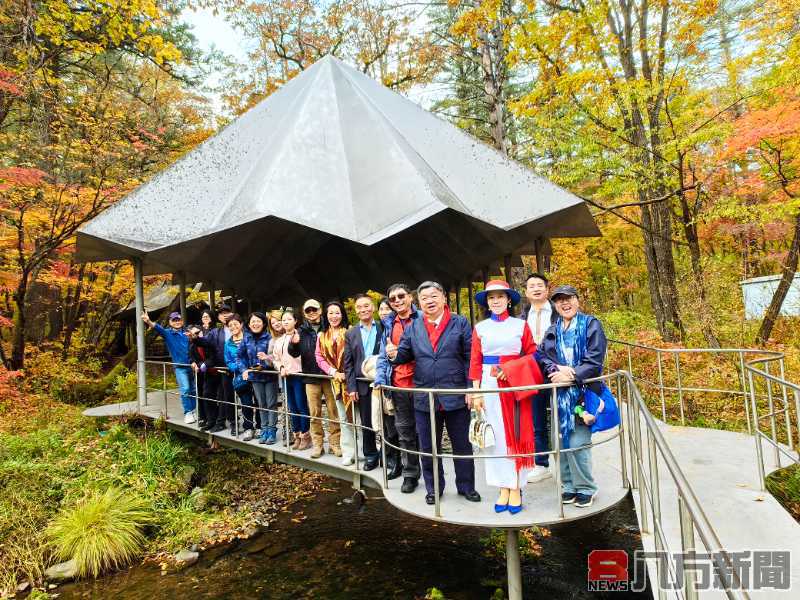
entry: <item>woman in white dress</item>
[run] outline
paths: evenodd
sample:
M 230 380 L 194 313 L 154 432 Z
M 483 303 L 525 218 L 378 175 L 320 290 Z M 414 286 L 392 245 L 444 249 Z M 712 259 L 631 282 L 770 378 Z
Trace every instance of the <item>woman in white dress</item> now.
M 469 377 L 473 382 L 473 388 L 495 389 L 508 384 L 508 373 L 503 371 L 503 363 L 508 371 L 513 361 L 515 372 L 519 372 L 519 364 L 527 369 L 528 376 L 516 381 L 515 385 L 532 385 L 543 381 L 533 356 L 537 348 L 527 322 L 510 315 L 510 309 L 519 302 L 521 296 L 504 281 L 494 280 L 487 284 L 485 290 L 476 294 L 476 301 L 488 310 L 490 317 L 476 324 L 473 334 Z M 531 454 L 535 451 L 532 418 L 532 393 L 499 392 L 472 395 L 472 407 L 476 410 L 483 410 L 487 421 L 491 424 L 495 438 L 495 446 L 485 449 L 489 455 Z M 495 512 L 509 511 L 513 515 L 522 510 L 521 489 L 534 462 L 532 456 L 514 458 L 489 458 L 484 461 L 487 484 L 501 489 L 495 505 Z M 529 357 L 530 363 L 519 361 L 520 357 Z

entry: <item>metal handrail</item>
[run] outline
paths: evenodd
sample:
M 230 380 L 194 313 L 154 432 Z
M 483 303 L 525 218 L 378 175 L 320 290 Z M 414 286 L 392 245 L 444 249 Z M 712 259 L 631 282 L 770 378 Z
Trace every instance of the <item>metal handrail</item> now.
M 784 457 L 792 463 L 800 465 L 800 386 L 785 378 L 785 354 L 779 351 L 747 348 L 660 348 L 611 338 L 609 342 L 626 347 L 629 371 L 634 379 L 658 390 L 661 402 L 662 420 L 667 421 L 665 392 L 677 392 L 681 424 L 686 425 L 684 392 L 721 393 L 742 397 L 747 430 L 754 438 L 756 450 L 756 461 L 761 489 L 765 487 L 766 468 L 762 444 L 765 440 L 772 448 L 775 465 L 779 468 L 783 466 L 780 458 Z M 724 389 L 704 387 L 687 387 L 682 384 L 680 354 L 738 354 L 738 374 L 741 385 L 739 389 Z M 658 368 L 659 380 L 658 385 L 633 374 L 632 348 L 655 353 Z M 664 385 L 662 354 L 674 356 L 677 386 Z M 765 401 L 768 407 L 767 413 L 759 414 L 759 401 Z M 789 452 L 779 438 L 781 427 L 785 433 Z M 777 364 L 780 371 L 779 376 L 770 372 L 770 364 Z M 767 391 L 760 393 L 757 389 L 757 382 L 762 382 Z M 769 434 L 761 428 L 764 421 L 768 421 Z M 781 414 L 784 418 L 782 425 L 777 421 Z M 776 399 L 783 405 L 775 409 Z M 794 398 L 793 407 L 788 395 Z M 775 386 L 779 393 L 773 393 Z M 795 417 L 793 422 L 792 409 Z
M 556 390 L 569 384 L 545 384 L 492 389 L 470 388 L 449 389 L 429 388 L 400 388 L 392 386 L 379 386 L 382 391 L 411 391 L 428 395 L 430 416 L 434 416 L 434 394 L 447 395 L 477 394 L 534 389 L 551 391 L 550 405 L 554 442 L 550 451 L 519 455 L 458 455 L 438 452 L 435 439 L 435 424 L 431 429 L 431 452 L 409 451 L 414 454 L 436 460 L 446 458 L 475 460 L 524 456 L 552 455 L 555 461 L 556 489 L 563 519 L 563 506 L 560 501 L 560 462 L 564 453 L 592 447 L 619 437 L 622 485 L 638 491 L 640 499 L 642 531 L 650 534 L 651 523 L 657 549 L 670 549 L 662 524 L 661 485 L 658 475 L 659 454 L 664 463 L 677 491 L 679 512 L 681 519 L 681 550 L 690 556 L 695 552 L 695 534 L 699 538 L 712 557 L 720 573 L 735 573 L 730 556 L 723 547 L 709 520 L 638 389 L 635 378 L 629 371 L 619 370 L 596 378 L 590 381 L 616 381 L 618 404 L 624 417 L 616 434 L 601 441 L 576 448 L 561 449 L 558 438 Z M 669 562 L 657 561 L 656 566 L 658 577 L 665 577 L 674 585 L 679 585 L 684 598 L 697 598 L 696 583 L 690 570 L 681 569 Z M 730 599 L 749 599 L 738 580 L 728 580 L 723 578 L 724 590 Z M 380 443 L 383 460 L 383 488 L 388 487 L 386 456 L 386 447 L 409 452 L 390 443 L 384 438 Z M 438 476 L 434 476 L 435 516 L 441 516 Z M 298 414 L 288 411 L 285 400 L 283 410 L 256 408 L 252 410 L 282 412 L 288 433 L 288 417 Z M 333 379 L 328 375 L 297 373 L 288 376 L 316 379 Z M 382 422 L 369 429 L 383 438 L 383 411 L 378 411 Z M 278 375 L 284 394 L 287 377 L 281 377 L 277 371 L 260 371 Z M 355 421 L 351 424 L 356 432 L 369 428 Z M 332 422 L 329 418 L 297 415 L 326 422 Z M 642 443 L 642 425 L 645 429 L 647 444 Z M 236 409 L 235 417 L 238 424 L 239 402 L 234 402 Z M 630 473 L 626 456 L 626 441 L 630 460 Z M 170 364 L 159 361 L 144 361 L 166 366 Z M 288 435 L 284 435 L 284 442 L 289 452 Z M 356 453 L 358 449 L 358 434 L 355 433 Z M 360 469 L 356 455 L 355 473 Z

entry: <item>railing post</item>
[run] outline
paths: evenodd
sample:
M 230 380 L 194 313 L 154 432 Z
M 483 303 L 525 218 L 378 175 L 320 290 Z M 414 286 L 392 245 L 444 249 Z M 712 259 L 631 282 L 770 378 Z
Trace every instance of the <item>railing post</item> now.
M 440 494 L 439 483 L 438 450 L 436 440 L 436 422 L 434 404 L 434 396 L 433 392 L 428 392 L 430 426 L 431 432 L 431 455 L 433 476 L 434 492 L 435 500 L 434 504 L 436 517 L 441 517 Z
M 678 499 L 681 537 L 683 588 L 684 586 L 684 597 L 688 600 L 697 600 L 698 596 L 696 587 L 695 568 L 687 568 L 687 562 L 693 567 L 696 557 L 693 521 L 682 495 L 679 492 Z
M 663 369 L 662 360 L 662 354 L 659 348 L 656 351 L 657 355 L 657 359 L 659 382 L 659 390 L 662 412 L 662 418 L 665 423 L 667 419 L 666 414 L 665 396 L 664 389 Z
M 354 467 L 356 471 L 360 470 L 359 459 L 359 437 L 360 429 L 362 425 L 360 421 L 360 415 L 357 414 L 355 403 L 351 401 L 349 405 L 349 408 L 352 413 L 352 426 L 354 449 Z M 348 407 L 344 402 L 344 394 L 347 394 L 346 389 L 343 385 L 343 404 L 345 407 L 344 421 L 347 422 L 348 418 L 347 412 Z
M 793 392 L 795 405 L 796 416 L 798 420 L 798 446 L 800 446 L 800 392 L 796 389 L 793 388 Z M 798 450 L 798 454 L 800 454 L 800 450 Z
M 131 259 L 134 268 L 135 288 L 135 306 L 136 314 L 134 319 L 136 335 L 137 363 L 137 407 L 140 412 L 142 407 L 147 405 L 146 372 L 146 368 L 145 325 L 141 318 L 145 310 L 143 286 L 143 267 L 141 258 L 136 257 Z
M 780 370 L 780 374 L 784 411 L 788 445 L 790 449 L 794 449 L 791 419 L 791 410 L 788 399 L 787 389 L 785 375 L 785 368 L 784 357 L 782 356 L 779 362 Z
M 195 428 L 199 429 L 199 413 L 200 395 L 198 389 L 198 373 L 193 368 L 195 395 L 195 406 L 194 410 L 195 420 Z
M 659 556 L 656 560 L 657 569 L 662 569 L 662 562 L 660 558 L 663 547 L 662 539 L 663 529 L 660 525 L 661 523 L 661 511 L 658 460 L 658 455 L 652 431 L 648 429 L 647 436 L 650 478 L 651 496 L 651 500 L 653 515 L 653 526 L 652 531 L 654 538 L 655 550 Z M 666 596 L 665 590 L 659 585 L 657 585 L 657 596 L 659 600 L 664 600 Z M 660 573 L 657 581 L 661 581 Z
M 770 376 L 769 362 L 765 361 L 764 366 L 764 370 L 767 375 L 765 378 L 767 387 L 768 404 L 770 416 L 770 425 L 772 437 L 775 462 L 778 468 L 781 468 L 780 453 L 778 446 L 777 431 L 772 384 L 772 381 L 769 376 Z
M 638 419 L 638 409 L 632 396 L 631 385 L 632 378 L 626 375 L 625 382 L 626 397 L 628 406 L 627 416 L 628 420 L 628 426 L 627 439 L 631 465 L 630 476 L 632 489 L 636 489 L 639 487 L 638 476 L 638 471 L 636 466 L 638 449 L 636 449 L 635 430 L 636 422 Z
M 680 366 L 680 355 L 678 351 L 674 353 L 675 358 L 675 362 L 677 383 L 679 403 L 681 423 L 684 427 L 685 425 L 684 404 L 683 399 L 682 380 Z
M 632 353 L 631 346 L 627 346 L 627 354 L 628 368 L 628 372 L 630 373 L 632 378 L 633 378 L 632 357 Z
M 238 392 L 234 389 L 234 424 L 235 438 L 239 438 L 239 396 Z
M 554 467 L 555 489 L 559 510 L 560 518 L 564 519 L 564 509 L 561 496 L 562 494 L 561 468 L 561 445 L 557 395 L 557 387 L 551 388 L 551 443 L 555 463 Z
M 633 398 L 632 400 L 636 408 L 636 416 L 633 433 L 635 439 L 636 453 L 634 469 L 636 471 L 639 496 L 639 500 L 641 508 L 641 517 L 642 525 L 641 529 L 643 533 L 651 533 L 646 502 L 646 478 L 644 472 L 644 465 L 645 455 L 642 443 L 641 428 L 641 421 L 639 400 L 635 392 L 632 391 Z M 631 378 L 629 385 L 632 389 L 635 384 Z
M 281 376 L 279 373 L 279 381 L 283 394 L 283 404 L 284 426 L 284 446 L 289 454 L 292 450 L 289 441 L 290 436 L 289 425 L 288 394 L 288 381 L 287 377 Z
M 745 414 L 747 422 L 748 433 L 752 435 L 753 433 L 751 422 L 749 399 L 749 395 L 747 386 L 746 371 L 744 359 L 744 353 L 741 349 L 738 353 L 739 355 L 739 366 L 743 396 L 744 400 Z
M 162 387 L 162 391 L 164 403 L 164 418 L 167 419 L 168 417 L 168 411 L 167 388 L 167 383 L 166 379 L 167 375 L 166 376 L 167 367 L 166 363 L 162 363 L 163 371 Z
M 627 427 L 624 426 L 625 420 L 624 418 L 620 418 L 619 430 L 620 450 L 620 458 L 622 482 L 622 486 L 625 488 L 629 488 L 630 484 L 628 476 L 625 454 L 625 437 L 627 433 Z M 622 411 L 621 380 L 621 376 L 618 370 L 616 377 L 617 397 L 620 411 Z M 628 414 L 630 410 L 630 406 L 629 405 L 625 407 L 625 413 Z
M 748 375 L 750 391 L 751 407 L 751 412 L 753 420 L 753 433 L 755 441 L 757 458 L 757 463 L 760 489 L 764 490 L 765 469 L 763 461 L 763 451 L 761 441 L 761 435 L 758 422 L 758 415 L 755 390 L 753 382 L 753 376 L 752 371 L 748 371 Z
M 383 475 L 383 485 L 384 489 L 388 488 L 388 473 L 386 453 L 386 444 L 383 409 L 384 403 L 384 393 L 383 387 L 379 388 L 380 398 L 379 423 L 381 456 L 381 460 Z M 402 457 L 398 455 L 397 460 L 401 460 Z M 371 394 L 370 399 L 374 400 Z

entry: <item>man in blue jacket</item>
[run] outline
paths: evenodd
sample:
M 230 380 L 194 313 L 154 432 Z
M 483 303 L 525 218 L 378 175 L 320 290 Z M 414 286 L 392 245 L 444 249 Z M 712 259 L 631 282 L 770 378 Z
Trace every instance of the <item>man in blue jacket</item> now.
M 413 381 L 415 387 L 440 388 L 466 388 L 471 348 L 472 331 L 468 320 L 460 315 L 450 314 L 444 289 L 438 282 L 426 281 L 417 288 L 417 295 L 424 317 L 416 319 L 403 335 L 397 348 L 387 348 L 387 356 L 394 365 L 415 361 Z M 454 455 L 472 455 L 472 447 L 468 437 L 470 411 L 464 395 L 436 395 L 434 401 L 437 449 L 441 452 L 442 431 L 446 425 Z M 414 393 L 416 424 L 421 450 L 426 453 L 432 452 L 429 397 L 427 393 Z M 479 502 L 481 498 L 475 487 L 474 463 L 472 459 L 454 459 L 457 493 L 472 502 Z M 435 504 L 433 465 L 430 457 L 422 457 L 422 464 L 427 493 L 426 502 L 430 505 Z M 443 493 L 445 482 L 442 464 L 440 459 L 438 466 L 439 490 Z
M 189 424 L 196 422 L 195 410 L 196 402 L 195 384 L 193 372 L 190 366 L 191 361 L 190 354 L 190 345 L 191 341 L 188 333 L 184 329 L 181 314 L 173 311 L 169 316 L 169 327 L 165 328 L 158 323 L 153 323 L 146 310 L 141 317 L 147 326 L 163 337 L 168 351 L 173 362 L 176 379 L 180 392 L 180 396 L 184 414 L 184 423 Z

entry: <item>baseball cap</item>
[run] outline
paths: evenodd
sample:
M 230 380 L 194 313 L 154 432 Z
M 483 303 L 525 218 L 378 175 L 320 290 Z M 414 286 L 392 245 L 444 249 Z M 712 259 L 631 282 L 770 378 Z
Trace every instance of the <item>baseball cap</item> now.
M 303 308 L 304 313 L 308 308 L 314 308 L 318 310 L 321 310 L 321 305 L 317 300 L 313 299 L 309 299 L 304 303 Z
M 579 297 L 578 291 L 574 286 L 570 285 L 560 285 L 555 288 L 550 296 L 551 301 L 558 296 L 570 296 Z
M 169 319 L 170 321 L 180 319 L 182 319 L 182 316 L 180 312 L 172 312 L 171 314 L 170 312 Z

